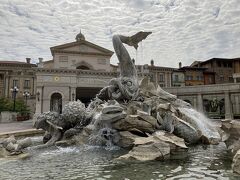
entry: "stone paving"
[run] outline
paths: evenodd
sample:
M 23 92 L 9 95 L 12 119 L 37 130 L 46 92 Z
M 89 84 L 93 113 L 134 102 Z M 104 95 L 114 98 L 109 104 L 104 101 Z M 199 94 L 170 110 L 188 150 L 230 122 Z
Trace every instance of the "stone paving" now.
M 0 123 L 0 138 L 4 138 L 8 137 L 12 135 L 17 136 L 30 136 L 38 134 L 43 134 L 44 131 L 42 130 L 36 130 L 33 126 L 33 120 L 29 120 L 27 121 L 16 122 L 6 123 Z
M 34 129 L 33 124 L 33 120 L 30 120 L 26 121 L 15 122 L 7 123 L 0 123 L 0 133 L 2 133 L 14 131 L 19 131 L 29 129 Z

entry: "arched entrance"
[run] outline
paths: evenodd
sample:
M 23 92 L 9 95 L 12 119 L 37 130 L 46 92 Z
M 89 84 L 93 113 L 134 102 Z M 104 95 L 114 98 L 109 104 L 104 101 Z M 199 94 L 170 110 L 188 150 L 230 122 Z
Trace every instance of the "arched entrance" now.
M 83 87 L 79 87 L 77 88 L 76 89 L 76 100 L 78 100 L 78 99 L 82 102 L 87 106 L 90 102 L 90 101 L 96 97 L 96 93 L 97 95 L 102 88 L 93 88 L 95 87 L 91 88 Z
M 54 111 L 60 113 L 62 113 L 62 95 L 59 93 L 54 93 L 51 95 L 50 106 L 50 111 Z

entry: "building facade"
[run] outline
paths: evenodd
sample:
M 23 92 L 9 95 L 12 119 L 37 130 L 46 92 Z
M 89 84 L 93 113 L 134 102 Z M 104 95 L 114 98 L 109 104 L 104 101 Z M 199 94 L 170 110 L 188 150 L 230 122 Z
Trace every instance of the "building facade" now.
M 53 56 L 53 60 L 44 62 L 40 59 L 36 73 L 37 80 L 36 89 L 36 113 L 41 113 L 47 111 L 56 111 L 61 113 L 63 106 L 70 101 L 76 100 L 78 99 L 87 104 L 99 91 L 103 87 L 107 85 L 110 79 L 117 76 L 117 73 L 111 72 L 110 59 L 113 54 L 113 52 L 90 42 L 86 41 L 84 36 L 81 33 L 77 35 L 75 42 L 68 43 L 50 48 Z
M 204 72 L 206 69 L 207 68 L 197 67 L 184 66 L 184 67 L 178 69 L 184 72 L 185 80 L 185 85 L 188 86 L 204 85 Z
M 204 85 L 196 86 L 187 86 L 179 88 L 175 87 L 167 88 L 165 90 L 175 95 L 179 98 L 189 103 L 196 109 L 201 112 L 202 112 L 211 118 L 225 118 L 227 119 L 240 118 L 240 83 L 227 83 L 225 84 Z
M 35 64 L 31 64 L 31 59 L 30 58 L 26 58 L 26 62 L 12 61 L 0 61 L 0 97 L 5 98 L 12 98 L 13 96 L 11 89 L 15 87 L 19 89 L 18 93 L 16 94 L 16 98 L 20 99 L 24 99 L 23 94 L 24 92 L 28 92 L 30 95 L 27 102 L 32 112 L 36 111 L 35 110 L 35 106 L 36 82 L 36 78 L 34 68 L 36 66 Z
M 23 93 L 26 91 L 30 93 L 29 107 L 33 108 L 32 112 L 39 113 L 50 111 L 62 112 L 62 107 L 67 103 L 78 99 L 85 103 L 89 103 L 103 87 L 107 85 L 111 79 L 118 76 L 119 72 L 119 66 L 110 64 L 110 59 L 114 52 L 97 45 L 86 40 L 83 34 L 79 33 L 76 37 L 76 41 L 56 46 L 50 48 L 53 57 L 52 60 L 44 61 L 41 57 L 36 65 L 30 63 L 30 58 L 26 58 L 26 62 L 8 61 L 0 61 L 0 97 L 12 98 L 11 88 L 16 86 L 20 89 L 16 98 L 23 98 Z M 178 68 L 155 66 L 152 59 L 149 64 L 135 66 L 138 72 L 139 79 L 147 76 L 155 85 L 159 85 L 167 91 L 190 103 L 200 111 L 204 112 L 210 117 L 221 117 L 231 118 L 240 116 L 240 89 L 239 85 L 240 79 L 240 58 L 230 60 L 213 58 L 213 59 L 202 62 L 195 62 L 190 66 L 182 67 L 180 63 Z M 236 82 L 234 84 L 228 82 Z
M 156 85 L 158 85 L 162 87 L 171 87 L 172 85 L 172 75 L 173 71 L 178 70 L 175 68 L 166 67 L 156 66 L 155 67 L 154 62 L 152 59 L 150 62 L 150 66 L 149 64 L 139 65 L 135 65 L 135 66 L 137 70 L 139 79 L 143 78 L 144 77 L 149 77 L 151 82 L 152 82 Z M 114 72 L 119 73 L 120 71 L 118 65 L 112 65 L 111 63 L 111 71 Z M 184 74 L 181 73 L 180 78 L 179 78 L 182 84 L 182 81 Z M 135 61 L 134 58 L 133 61 Z
M 185 75 L 183 70 L 177 69 L 175 70 L 173 70 L 172 75 L 172 87 L 181 87 L 185 86 Z
M 206 78 L 207 81 L 211 76 L 211 79 L 214 73 L 214 78 L 212 81 L 210 78 L 210 83 L 213 82 L 217 84 L 230 83 L 240 81 L 240 76 L 238 76 L 240 73 L 240 58 L 229 59 L 221 58 L 213 58 L 206 61 L 201 62 L 199 61 L 195 62 L 190 66 L 193 67 L 198 67 L 207 68 L 207 71 L 212 73 L 212 75 L 207 77 Z M 205 82 L 208 83 L 208 81 Z

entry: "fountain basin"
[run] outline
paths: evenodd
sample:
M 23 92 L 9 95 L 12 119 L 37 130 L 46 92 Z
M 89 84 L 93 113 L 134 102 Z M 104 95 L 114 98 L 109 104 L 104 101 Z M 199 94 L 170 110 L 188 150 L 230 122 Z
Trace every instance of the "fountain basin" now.
M 163 179 L 181 179 L 185 178 L 190 179 L 239 179 L 240 175 L 233 173 L 231 169 L 232 156 L 227 151 L 223 142 L 218 145 L 212 145 L 206 146 L 198 145 L 189 147 L 188 152 L 178 153 L 172 156 L 170 160 L 141 162 L 137 161 L 116 161 L 115 158 L 126 153 L 126 151 L 113 146 L 112 149 L 105 149 L 105 147 L 84 145 L 80 146 L 64 147 L 65 148 L 53 146 L 47 149 L 33 150 L 29 150 L 29 154 L 33 155 L 26 159 L 0 159 L 0 173 L 1 179 L 84 179 Z

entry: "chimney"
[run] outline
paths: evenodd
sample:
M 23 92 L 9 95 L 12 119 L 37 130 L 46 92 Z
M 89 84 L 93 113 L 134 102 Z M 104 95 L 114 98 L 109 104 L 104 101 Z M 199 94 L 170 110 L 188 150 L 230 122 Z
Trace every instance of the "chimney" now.
M 42 63 L 43 62 L 43 58 L 37 58 L 39 59 L 39 63 Z
M 133 57 L 132 61 L 134 65 L 135 63 L 135 59 Z
M 154 67 L 154 60 L 153 59 L 150 61 L 152 67 L 153 65 Z
M 26 58 L 26 63 L 29 64 L 30 64 L 31 58 Z
M 182 64 L 183 63 L 179 62 L 179 68 L 182 68 Z

